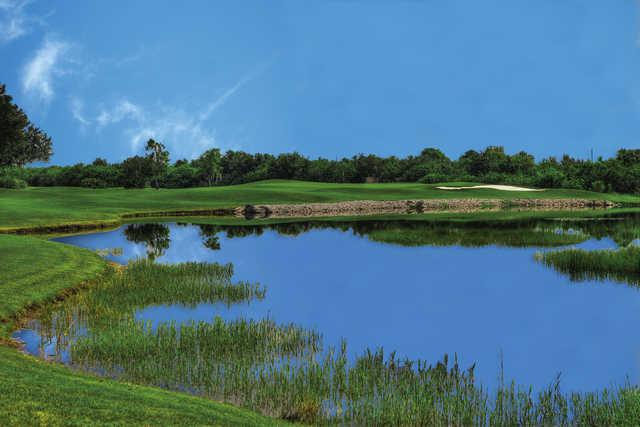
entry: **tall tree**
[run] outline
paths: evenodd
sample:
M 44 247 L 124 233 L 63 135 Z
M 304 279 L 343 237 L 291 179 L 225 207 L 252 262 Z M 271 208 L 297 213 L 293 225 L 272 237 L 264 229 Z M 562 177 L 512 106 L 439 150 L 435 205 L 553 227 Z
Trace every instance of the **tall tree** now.
M 4 84 L 0 84 L 0 166 L 16 166 L 21 167 L 29 163 L 36 161 L 48 161 L 52 154 L 52 145 L 51 138 L 45 133 L 31 123 L 22 109 L 13 103 L 11 96 L 6 93 L 6 89 Z
M 197 159 L 194 161 L 194 165 L 198 168 L 201 174 L 209 187 L 221 180 L 222 176 L 222 157 L 219 149 L 214 148 L 206 151 Z
M 151 180 L 157 190 L 160 184 L 160 178 L 166 173 L 169 163 L 169 154 L 164 145 L 158 142 L 153 139 L 149 139 L 146 144 L 145 150 L 151 163 Z
M 149 178 L 152 174 L 152 167 L 150 159 L 148 157 L 134 156 L 124 160 L 120 166 L 121 173 L 120 182 L 125 188 L 143 188 L 148 184 Z

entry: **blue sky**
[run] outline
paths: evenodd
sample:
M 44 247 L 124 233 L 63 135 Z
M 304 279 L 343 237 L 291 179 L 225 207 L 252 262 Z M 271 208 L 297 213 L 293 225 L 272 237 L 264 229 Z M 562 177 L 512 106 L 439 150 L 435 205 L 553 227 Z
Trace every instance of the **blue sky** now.
M 640 134 L 640 15 L 638 1 L 547 0 L 368 2 L 272 1 L 215 2 L 201 1 L 61 2 L 0 0 L 0 80 L 33 120 L 54 138 L 54 163 L 91 162 L 97 155 L 115 162 L 140 151 L 145 140 L 151 136 L 167 144 L 174 159 L 191 158 L 210 147 L 275 153 L 296 150 L 309 156 L 340 157 L 367 151 L 381 155 L 416 153 L 428 146 L 439 148 L 452 157 L 490 145 L 504 145 L 509 152 L 525 150 L 541 157 L 566 153 L 585 158 L 592 147 L 598 155 L 611 156 L 619 147 L 637 148 Z

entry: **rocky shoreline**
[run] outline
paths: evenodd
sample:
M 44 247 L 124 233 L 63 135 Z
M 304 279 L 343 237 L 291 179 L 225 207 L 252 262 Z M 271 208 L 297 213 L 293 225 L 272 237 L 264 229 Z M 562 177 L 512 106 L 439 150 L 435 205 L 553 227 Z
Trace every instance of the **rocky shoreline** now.
M 234 216 L 249 218 L 321 217 L 336 216 L 357 216 L 391 214 L 404 214 L 434 212 L 461 212 L 494 211 L 506 209 L 550 210 L 606 209 L 618 206 L 618 204 L 605 200 L 569 199 L 514 199 L 510 200 L 496 199 L 428 199 L 420 200 L 375 201 L 369 200 L 326 203 L 247 205 L 234 209 Z

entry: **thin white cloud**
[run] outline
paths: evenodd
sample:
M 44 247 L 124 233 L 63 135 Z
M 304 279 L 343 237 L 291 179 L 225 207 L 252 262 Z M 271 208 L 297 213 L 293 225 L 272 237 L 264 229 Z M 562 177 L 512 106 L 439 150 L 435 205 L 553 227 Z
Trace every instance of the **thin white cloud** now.
M 191 113 L 180 110 L 162 111 L 151 120 L 146 120 L 127 130 L 125 134 L 129 136 L 132 152 L 139 152 L 145 142 L 151 137 L 165 143 L 175 158 L 194 158 L 210 147 L 219 146 L 213 131 L 205 128 L 199 120 L 195 119 Z
M 171 110 L 163 109 L 150 111 L 124 98 L 115 104 L 112 108 L 108 109 L 103 108 L 95 118 L 96 130 L 122 122 L 126 124 L 123 132 L 129 141 L 132 153 L 140 152 L 145 142 L 151 137 L 164 143 L 170 150 L 172 154 L 178 157 L 194 157 L 200 154 L 203 150 L 217 145 L 213 132 L 205 128 L 197 118 L 199 114 L 178 109 Z M 83 122 L 76 117 L 77 121 Z M 80 116 L 88 122 L 85 117 Z
M 149 138 L 153 138 L 164 143 L 175 158 L 194 158 L 207 149 L 214 147 L 222 148 L 217 139 L 214 131 L 206 123 L 215 111 L 222 107 L 227 101 L 243 87 L 262 73 L 273 61 L 269 61 L 243 77 L 210 103 L 201 111 L 188 111 L 181 109 L 158 108 L 154 109 L 145 108 L 126 99 L 122 99 L 110 108 L 102 108 L 93 121 L 97 130 L 106 127 L 122 122 L 125 126 L 123 132 L 130 142 L 131 153 L 139 153 L 145 143 Z M 75 108 L 72 104 L 72 113 L 80 123 L 91 122 L 82 113 L 82 108 Z M 78 118 L 74 112 L 79 112 Z
M 26 1 L 4 0 L 0 0 L 0 42 L 4 43 L 9 42 L 22 36 L 28 32 L 27 23 L 28 19 L 24 12 L 24 7 L 29 3 Z
M 251 81 L 260 75 L 272 64 L 273 60 L 271 60 L 261 65 L 250 73 L 244 76 L 234 85 L 223 92 L 220 96 L 207 106 L 207 108 L 203 111 L 199 117 L 200 121 L 205 121 L 217 110 L 222 106 L 239 90 Z
M 123 98 L 112 110 L 102 110 L 96 119 L 97 122 L 100 126 L 104 126 L 117 123 L 123 120 L 128 119 L 139 121 L 142 121 L 143 117 L 143 111 L 141 107 Z
M 70 108 L 72 115 L 81 125 L 86 126 L 91 125 L 91 120 L 87 119 L 84 113 L 84 103 L 82 99 L 75 97 L 70 97 Z
M 22 88 L 25 93 L 37 95 L 42 101 L 47 102 L 51 100 L 54 95 L 53 80 L 54 76 L 62 73 L 62 70 L 58 68 L 58 64 L 62 56 L 70 47 L 68 43 L 49 39 L 45 39 L 42 45 L 24 67 L 23 71 Z

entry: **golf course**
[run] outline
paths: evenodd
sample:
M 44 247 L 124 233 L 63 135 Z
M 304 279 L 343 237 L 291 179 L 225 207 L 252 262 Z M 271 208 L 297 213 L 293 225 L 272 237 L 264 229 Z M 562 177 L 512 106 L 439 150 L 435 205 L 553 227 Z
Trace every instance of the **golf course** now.
M 311 1 L 57 2 L 38 0 L 0 0 L 0 427 L 97 426 L 573 427 L 640 426 L 640 189 L 640 42 L 640 1 Z
M 282 421 L 260 415 L 256 412 L 179 392 L 173 392 L 99 377 L 24 354 L 19 343 L 11 338 L 12 331 L 41 307 L 71 296 L 100 282 L 112 267 L 104 258 L 89 250 L 47 240 L 47 235 L 28 236 L 15 234 L 46 230 L 60 234 L 68 231 L 70 225 L 81 226 L 85 232 L 103 227 L 115 227 L 137 214 L 180 213 L 184 215 L 203 209 L 231 208 L 248 204 L 292 204 L 368 200 L 445 199 L 453 196 L 483 199 L 504 199 L 535 198 L 600 200 L 604 198 L 628 207 L 638 202 L 640 197 L 569 190 L 547 190 L 540 192 L 516 192 L 487 189 L 462 190 L 451 192 L 436 189 L 432 186 L 419 184 L 326 184 L 290 181 L 268 181 L 236 186 L 177 190 L 128 190 L 116 189 L 92 190 L 73 188 L 31 188 L 24 190 L 1 190 L 0 229 L 11 234 L 0 234 L 1 281 L 0 310 L 1 325 L 0 370 L 0 419 L 15 425 L 40 424 L 176 424 L 275 425 Z M 595 420 L 623 424 L 640 416 L 640 392 L 624 389 L 612 396 L 596 398 L 587 411 Z M 413 220 L 432 221 L 456 219 L 463 222 L 491 218 L 499 219 L 544 216 L 546 212 L 517 212 L 511 216 L 506 212 L 473 212 L 462 214 L 414 214 Z M 277 220 L 248 220 L 241 218 L 191 216 L 188 221 L 200 221 L 231 225 L 252 224 L 278 224 Z M 600 214 L 597 210 L 566 213 L 572 215 Z M 447 183 L 446 186 L 462 186 L 462 183 Z M 604 411 L 597 416 L 591 411 Z

